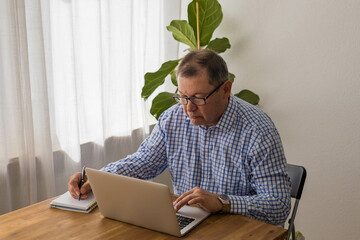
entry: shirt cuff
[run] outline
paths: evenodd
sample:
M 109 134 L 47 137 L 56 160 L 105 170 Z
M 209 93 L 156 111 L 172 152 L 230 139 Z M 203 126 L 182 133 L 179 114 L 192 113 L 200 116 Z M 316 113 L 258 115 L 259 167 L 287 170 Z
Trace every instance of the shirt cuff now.
M 231 203 L 231 213 L 238 214 L 246 216 L 247 215 L 248 205 L 247 201 L 243 198 L 238 196 L 229 195 L 229 196 Z

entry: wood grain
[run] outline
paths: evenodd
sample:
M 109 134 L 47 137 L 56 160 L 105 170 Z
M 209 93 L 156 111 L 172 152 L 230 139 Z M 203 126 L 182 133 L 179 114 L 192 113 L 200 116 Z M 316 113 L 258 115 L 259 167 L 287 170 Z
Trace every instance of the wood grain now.
M 153 239 L 157 240 L 168 239 L 179 239 L 179 238 L 121 222 L 109 219 L 102 216 L 97 208 L 88 214 L 68 211 L 51 208 L 48 206 L 52 199 L 38 203 L 6 214 L 0 216 L 0 239 L 126 239 Z M 198 226 L 182 238 L 185 239 L 242 239 L 253 240 L 285 239 L 287 235 L 287 230 L 279 227 L 238 215 L 226 214 L 214 214 L 208 218 Z

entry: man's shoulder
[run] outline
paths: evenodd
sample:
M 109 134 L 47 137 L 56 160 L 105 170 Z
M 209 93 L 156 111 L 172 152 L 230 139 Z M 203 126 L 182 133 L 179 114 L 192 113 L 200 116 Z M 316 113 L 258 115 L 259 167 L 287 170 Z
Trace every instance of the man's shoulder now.
M 238 121 L 240 121 L 244 124 L 260 129 L 264 129 L 273 128 L 275 127 L 270 117 L 258 107 L 251 104 L 235 96 L 233 96 L 233 101 L 234 107 L 236 114 L 235 114 L 238 119 Z
M 182 116 L 184 115 L 183 108 L 182 109 L 181 104 L 175 104 L 167 109 L 160 115 L 159 119 L 167 119 L 173 117 Z
M 186 119 L 186 115 L 183 110 L 182 106 L 179 104 L 175 104 L 163 112 L 160 116 L 158 120 L 158 123 L 161 125 L 175 124 L 179 124 L 180 123 Z

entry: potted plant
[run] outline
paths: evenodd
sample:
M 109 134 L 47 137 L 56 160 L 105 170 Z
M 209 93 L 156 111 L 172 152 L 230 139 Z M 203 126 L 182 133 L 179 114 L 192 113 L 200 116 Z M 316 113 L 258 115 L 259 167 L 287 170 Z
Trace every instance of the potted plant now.
M 188 6 L 188 21 L 184 20 L 173 20 L 167 28 L 173 35 L 174 39 L 189 46 L 188 51 L 203 48 L 210 49 L 218 53 L 224 52 L 231 47 L 229 40 L 226 38 L 216 38 L 211 40 L 213 34 L 215 30 L 221 23 L 223 15 L 221 6 L 217 0 L 193 0 Z M 157 88 L 165 82 L 165 78 L 169 75 L 173 85 L 177 86 L 176 73 L 176 68 L 181 60 L 181 59 L 167 61 L 155 72 L 149 72 L 144 75 L 145 83 L 142 89 L 141 97 L 146 100 Z M 173 98 L 173 93 L 165 92 L 160 92 L 153 100 L 150 112 L 157 120 L 163 111 L 177 103 Z M 254 105 L 258 104 L 259 100 L 259 96 L 249 90 L 245 89 L 235 94 L 234 95 Z M 235 77 L 235 75 L 229 72 L 229 80 L 233 82 Z

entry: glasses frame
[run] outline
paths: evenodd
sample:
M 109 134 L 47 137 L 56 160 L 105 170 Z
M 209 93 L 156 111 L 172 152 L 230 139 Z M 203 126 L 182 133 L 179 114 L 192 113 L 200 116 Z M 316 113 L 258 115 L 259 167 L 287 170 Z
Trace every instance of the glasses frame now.
M 178 91 L 178 87 L 176 90 L 173 96 L 173 99 L 177 102 L 184 105 L 187 105 L 190 99 L 191 103 L 197 106 L 202 106 L 206 104 L 206 100 L 220 88 L 226 81 L 217 86 L 212 92 L 211 92 L 205 97 L 181 97 L 176 95 Z M 194 99 L 201 99 L 205 102 L 202 104 L 197 104 L 192 101 Z M 180 102 L 182 98 L 183 99 L 187 100 L 185 104 Z

